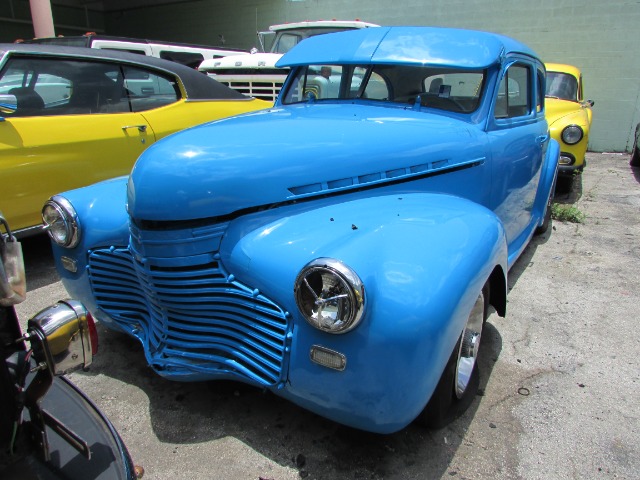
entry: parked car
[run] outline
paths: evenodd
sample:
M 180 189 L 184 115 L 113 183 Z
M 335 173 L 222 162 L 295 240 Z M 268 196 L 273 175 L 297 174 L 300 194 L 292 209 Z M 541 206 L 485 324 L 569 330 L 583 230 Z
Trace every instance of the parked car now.
M 640 167 L 640 123 L 636 127 L 634 137 L 634 141 L 631 154 L 630 165 L 636 167 Z
M 6 221 L 0 212 L 0 225 L 4 226 L 4 232 L 0 230 L 0 402 L 0 477 L 5 480 L 41 479 L 116 480 L 131 480 L 142 477 L 144 470 L 134 465 L 124 443 L 111 423 L 89 398 L 63 375 L 79 368 L 87 368 L 97 352 L 97 336 L 92 317 L 80 303 L 73 300 L 61 301 L 41 311 L 28 321 L 26 333 L 22 333 L 14 306 L 24 300 L 26 295 L 25 272 L 20 244 L 12 234 Z
M 585 100 L 583 94 L 583 81 L 581 72 L 576 66 L 561 64 L 547 63 L 546 104 L 546 114 L 552 137 L 559 142 L 561 149 L 559 171 L 560 175 L 570 178 L 582 172 L 586 164 L 585 155 L 588 145 L 589 133 L 592 120 L 592 108 L 595 103 L 591 100 Z
M 139 339 L 151 368 L 164 377 L 184 381 L 232 379 L 267 389 L 327 418 L 360 429 L 384 433 L 397 431 L 416 419 L 432 427 L 445 424 L 473 400 L 478 380 L 477 363 L 483 328 L 491 304 L 500 316 L 506 314 L 507 274 L 534 234 L 548 228 L 559 155 L 559 144 L 549 136 L 545 112 L 545 68 L 532 50 L 511 38 L 485 32 L 425 27 L 378 27 L 309 38 L 284 55 L 278 64 L 292 70 L 273 109 L 193 128 L 164 139 L 144 152 L 128 177 L 55 196 L 42 208 L 44 221 L 52 238 L 56 267 L 69 294 L 82 300 L 101 323 Z
M 248 55 L 249 52 L 238 49 L 232 49 L 221 47 L 154 40 L 102 35 L 92 32 L 88 32 L 84 35 L 70 36 L 43 37 L 27 40 L 20 40 L 20 42 L 41 44 L 92 48 L 122 51 L 156 57 L 177 62 L 196 69 L 202 61 L 216 59 L 231 55 L 235 56 Z
M 267 102 L 247 98 L 192 69 L 173 62 L 133 54 L 92 49 L 40 45 L 0 44 L 0 170 L 4 182 L 0 197 L 0 204 L 15 232 L 22 235 L 41 231 L 40 211 L 43 202 L 55 193 L 128 173 L 139 154 L 157 140 L 181 129 L 208 121 L 270 106 Z
M 276 67 L 277 61 L 287 52 L 304 39 L 313 36 L 355 29 L 377 27 L 378 25 L 357 20 L 352 21 L 336 20 L 320 20 L 318 21 L 305 21 L 274 25 L 270 26 L 268 31 L 257 33 L 261 49 L 253 48 L 250 56 L 229 55 L 222 58 L 205 60 L 199 65 L 198 70 L 211 76 L 218 81 L 248 96 L 254 97 L 273 102 L 275 101 L 289 72 L 287 67 Z

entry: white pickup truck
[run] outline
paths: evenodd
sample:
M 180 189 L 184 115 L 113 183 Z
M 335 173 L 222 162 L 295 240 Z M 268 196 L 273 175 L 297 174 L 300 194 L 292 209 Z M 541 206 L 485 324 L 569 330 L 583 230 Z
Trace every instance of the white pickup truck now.
M 274 102 L 290 69 L 278 68 L 274 65 L 282 56 L 301 41 L 312 36 L 349 30 L 374 27 L 378 25 L 357 20 L 353 21 L 330 20 L 326 21 L 307 21 L 269 26 L 269 31 L 258 32 L 258 38 L 263 52 L 253 49 L 250 55 L 232 55 L 221 58 L 203 60 L 198 69 L 206 73 L 222 83 L 248 96 Z M 268 42 L 271 46 L 267 53 L 265 46 Z

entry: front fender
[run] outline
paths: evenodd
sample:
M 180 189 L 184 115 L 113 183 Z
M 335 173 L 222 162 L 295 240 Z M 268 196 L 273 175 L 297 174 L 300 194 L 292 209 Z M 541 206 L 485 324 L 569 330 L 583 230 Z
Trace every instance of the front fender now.
M 52 242 L 56 268 L 66 289 L 72 298 L 81 298 L 89 310 L 95 312 L 95 301 L 90 289 L 86 266 L 87 258 L 86 252 L 91 248 L 109 245 L 127 245 L 129 240 L 128 218 L 126 208 L 126 194 L 128 177 L 123 176 L 78 189 L 65 192 L 60 194 L 71 203 L 76 211 L 79 223 L 80 233 L 80 242 L 74 249 L 64 248 Z M 70 260 L 75 266 L 75 272 L 63 267 L 61 257 Z
M 294 212 L 247 232 L 242 225 L 245 220 L 235 220 L 221 246 L 221 257 L 227 269 L 241 281 L 256 288 L 286 309 L 293 320 L 291 353 L 286 387 L 278 393 L 305 407 L 337 421 L 368 430 L 390 432 L 402 428 L 416 417 L 430 398 L 479 292 L 496 267 L 507 272 L 507 248 L 503 229 L 499 220 L 490 210 L 462 198 L 445 195 L 411 193 L 366 198 L 328 205 L 315 210 Z M 315 330 L 302 318 L 295 304 L 293 292 L 296 275 L 308 262 L 319 257 L 331 257 L 341 260 L 355 270 L 365 285 L 366 312 L 360 325 L 348 334 L 334 335 Z M 339 373 L 312 363 L 308 352 L 315 344 L 345 354 L 348 368 Z
M 538 220 L 538 227 L 543 225 L 547 208 L 550 208 L 550 200 L 553 200 L 555 193 L 556 182 L 558 174 L 560 149 L 559 143 L 554 138 L 551 138 L 545 156 L 534 207 Z

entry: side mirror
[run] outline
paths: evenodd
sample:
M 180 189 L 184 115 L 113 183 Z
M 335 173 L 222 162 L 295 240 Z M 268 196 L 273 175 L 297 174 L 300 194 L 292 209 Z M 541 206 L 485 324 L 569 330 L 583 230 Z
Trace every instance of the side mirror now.
M 12 234 L 7 222 L 0 211 L 0 225 L 3 225 L 6 232 L 4 235 L 0 230 L 0 306 L 8 307 L 24 301 L 26 294 L 26 279 L 22 249 L 21 245 Z
M 38 342 L 38 347 L 34 349 L 34 355 L 38 363 L 45 362 L 54 375 L 62 375 L 80 368 L 86 368 L 91 364 L 93 355 L 97 353 L 98 346 L 96 326 L 92 317 L 81 302 L 74 300 L 58 301 L 58 303 L 41 311 L 28 321 L 27 330 L 33 347 Z
M 593 107 L 595 104 L 596 103 L 592 100 L 586 100 L 584 103 L 590 107 Z
M 17 109 L 17 99 L 15 95 L 5 94 L 0 94 L 0 121 L 4 121 L 2 115 L 15 113 Z

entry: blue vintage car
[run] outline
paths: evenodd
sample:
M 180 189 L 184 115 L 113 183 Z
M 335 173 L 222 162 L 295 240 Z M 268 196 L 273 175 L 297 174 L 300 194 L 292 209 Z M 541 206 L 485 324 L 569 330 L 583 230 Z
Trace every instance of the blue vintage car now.
M 532 50 L 511 38 L 483 32 L 423 27 L 383 27 L 310 38 L 295 47 L 278 64 L 292 69 L 275 107 L 189 129 L 156 143 L 141 155 L 130 176 L 54 196 L 43 208 L 43 217 L 53 241 L 57 268 L 70 295 L 81 300 L 105 326 L 126 332 L 140 340 L 150 366 L 161 376 L 180 381 L 232 379 L 264 388 L 320 415 L 359 429 L 384 433 L 397 431 L 415 420 L 439 427 L 460 412 L 475 397 L 478 375 L 476 361 L 489 305 L 505 315 L 508 271 L 535 233 L 547 229 L 558 166 L 559 146 L 550 138 L 544 110 L 545 67 Z

